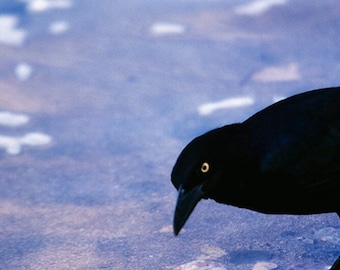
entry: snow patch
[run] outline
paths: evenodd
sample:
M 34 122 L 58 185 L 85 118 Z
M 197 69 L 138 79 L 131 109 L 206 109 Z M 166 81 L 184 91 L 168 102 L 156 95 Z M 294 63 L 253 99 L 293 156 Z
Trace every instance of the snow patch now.
M 51 34 L 58 35 L 68 31 L 69 27 L 69 23 L 65 21 L 57 21 L 50 24 L 49 29 L 49 31 Z
M 232 108 L 243 107 L 252 105 L 256 101 L 251 97 L 248 96 L 244 97 L 239 97 L 231 98 L 216 102 L 212 103 L 207 103 L 200 106 L 199 106 L 198 110 L 199 114 L 204 116 L 212 114 L 215 111 L 221 109 L 227 109 Z
M 7 45 L 14 46 L 22 46 L 25 40 L 27 35 L 27 31 L 17 28 L 17 27 L 19 20 L 17 16 L 11 15 L 1 15 L 0 18 L 0 43 Z
M 0 112 L 0 125 L 11 127 L 15 127 L 23 125 L 29 122 L 29 118 L 27 115 L 23 114 L 14 113 L 6 111 L 2 111 L 4 112 Z
M 299 70 L 298 65 L 294 63 L 291 63 L 287 65 L 278 66 L 274 66 L 268 67 L 256 73 L 252 76 L 253 81 L 264 82 L 276 82 L 293 81 L 300 80 L 301 76 Z
M 13 155 L 17 155 L 21 152 L 22 146 L 26 145 L 29 146 L 37 146 L 46 145 L 50 143 L 52 139 L 51 138 L 51 137 L 45 134 L 41 133 L 29 133 L 21 137 L 16 137 L 0 135 L 0 148 L 4 148 L 6 150 L 7 154 Z
M 258 262 L 254 265 L 253 270 L 269 270 L 276 269 L 278 267 L 275 263 L 267 262 Z
M 49 144 L 53 140 L 50 136 L 43 133 L 37 132 L 30 132 L 20 137 L 18 136 L 14 136 L 0 135 L 0 148 L 4 148 L 8 154 L 13 155 L 17 155 L 21 152 L 22 146 L 40 146 Z M 14 128 L 15 127 L 21 126 L 28 123 L 30 119 L 27 115 L 4 111 L 0 113 L 0 125 Z
M 27 2 L 27 10 L 32 13 L 36 13 L 43 12 L 47 11 L 51 9 L 67 9 L 71 7 L 72 7 L 73 3 L 71 0 L 22 0 L 26 2 Z
M 279 95 L 274 95 L 272 98 L 273 103 L 275 103 L 282 100 L 286 99 L 287 97 Z
M 174 270 L 216 270 L 226 270 L 226 268 L 221 264 L 217 262 L 206 260 L 197 260 L 184 264 L 180 265 L 174 268 Z
M 18 80 L 23 81 L 24 81 L 30 78 L 32 73 L 32 68 L 29 64 L 25 63 L 20 63 L 16 66 L 15 70 L 15 74 Z
M 270 9 L 272 7 L 278 5 L 282 5 L 286 4 L 289 0 L 256 0 L 258 1 L 253 1 L 249 3 L 236 7 L 234 10 L 237 14 L 242 15 L 248 15 L 253 16 L 260 15 L 264 13 Z
M 162 22 L 157 22 L 152 25 L 150 29 L 150 33 L 155 36 L 175 35 L 184 34 L 186 28 L 184 25 L 176 23 Z

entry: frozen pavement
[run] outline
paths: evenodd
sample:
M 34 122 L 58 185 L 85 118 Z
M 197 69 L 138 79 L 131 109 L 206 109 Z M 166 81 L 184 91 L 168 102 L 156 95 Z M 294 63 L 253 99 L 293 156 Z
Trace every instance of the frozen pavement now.
M 335 1 L 285 1 L 281 0 L 235 1 L 193 1 L 189 0 L 161 1 L 20 0 L 0 2 L 0 154 L 1 158 L 0 197 L 0 269 L 137 269 L 322 270 L 327 269 L 340 254 L 340 219 L 334 214 L 303 216 L 288 216 L 265 215 L 208 201 L 200 203 L 179 236 L 174 238 L 171 225 L 177 192 L 170 183 L 170 172 L 179 152 L 193 137 L 215 127 L 243 120 L 255 112 L 276 101 L 293 94 L 317 88 L 339 85 L 340 4 Z

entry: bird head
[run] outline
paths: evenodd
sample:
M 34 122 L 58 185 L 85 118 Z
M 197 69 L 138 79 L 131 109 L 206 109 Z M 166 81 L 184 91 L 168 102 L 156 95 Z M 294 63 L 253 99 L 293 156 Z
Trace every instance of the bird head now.
M 221 147 L 221 139 L 222 143 L 226 139 L 220 129 L 216 129 L 196 138 L 185 147 L 179 156 L 172 171 L 171 177 L 171 181 L 178 191 L 177 201 L 175 211 L 173 225 L 174 234 L 177 235 L 187 220 L 197 204 L 202 199 L 212 198 L 211 192 L 217 188 L 221 178 L 221 172 L 220 168 L 221 156 L 223 152 L 223 144 Z

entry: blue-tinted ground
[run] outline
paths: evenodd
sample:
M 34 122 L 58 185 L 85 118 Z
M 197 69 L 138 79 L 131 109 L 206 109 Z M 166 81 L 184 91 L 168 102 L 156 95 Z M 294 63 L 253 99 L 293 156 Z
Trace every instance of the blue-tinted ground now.
M 204 201 L 199 204 L 179 236 L 174 238 L 171 223 L 177 193 L 170 182 L 170 172 L 179 152 L 194 137 L 210 129 L 245 119 L 253 113 L 281 98 L 310 89 L 340 85 L 340 4 L 336 1 L 144 1 L 112 1 L 57 0 L 53 1 L 3 1 L 0 5 L 0 24 L 0 112 L 11 112 L 10 122 L 24 116 L 29 120 L 18 125 L 0 124 L 1 141 L 0 164 L 0 269 L 246 269 L 311 270 L 327 269 L 340 253 L 340 222 L 335 214 L 304 216 L 286 216 L 266 215 Z M 34 132 L 51 139 L 34 146 L 26 142 L 22 136 Z M 258 7 L 265 2 L 264 9 Z

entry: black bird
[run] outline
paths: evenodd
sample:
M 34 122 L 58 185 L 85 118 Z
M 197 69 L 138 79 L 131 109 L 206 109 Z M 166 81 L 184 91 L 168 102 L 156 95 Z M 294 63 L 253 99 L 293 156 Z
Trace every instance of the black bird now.
M 242 123 L 227 125 L 208 132 L 192 140 L 183 150 L 175 163 L 171 176 L 172 183 L 178 191 L 178 197 L 174 217 L 174 235 L 178 234 L 198 202 L 202 199 L 212 199 L 220 203 L 249 209 L 268 214 L 311 214 L 335 212 L 340 216 L 340 87 L 315 90 L 296 95 L 276 103 L 255 114 Z

